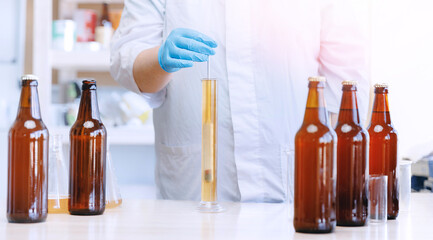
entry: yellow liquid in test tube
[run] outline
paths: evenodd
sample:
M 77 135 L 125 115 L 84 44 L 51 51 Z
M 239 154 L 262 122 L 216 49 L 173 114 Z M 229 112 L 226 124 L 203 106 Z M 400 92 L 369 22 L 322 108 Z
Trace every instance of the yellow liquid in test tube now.
M 201 202 L 217 202 L 216 191 L 216 170 L 217 128 L 217 83 L 216 79 L 203 79 L 202 82 L 203 99 L 202 120 L 202 181 Z

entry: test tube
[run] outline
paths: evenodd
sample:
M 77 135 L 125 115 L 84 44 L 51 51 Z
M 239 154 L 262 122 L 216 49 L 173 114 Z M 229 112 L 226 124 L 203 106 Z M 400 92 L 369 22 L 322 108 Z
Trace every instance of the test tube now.
M 199 212 L 220 212 L 224 210 L 217 202 L 217 173 L 216 169 L 217 165 L 217 80 L 212 78 L 202 79 L 202 123 L 202 167 L 201 201 L 199 207 Z

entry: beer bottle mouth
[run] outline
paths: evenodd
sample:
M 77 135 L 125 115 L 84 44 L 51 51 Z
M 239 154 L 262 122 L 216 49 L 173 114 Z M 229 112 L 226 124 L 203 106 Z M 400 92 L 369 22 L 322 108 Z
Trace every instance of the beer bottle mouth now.
M 37 80 L 22 80 L 21 85 L 24 86 L 38 86 L 38 84 Z
M 386 83 L 376 83 L 374 86 L 374 88 L 388 88 L 388 84 Z
M 311 82 L 326 82 L 326 78 L 322 76 L 312 76 L 308 78 L 308 81 Z
M 309 84 L 309 88 L 323 88 L 325 87 L 326 79 L 325 77 L 321 76 L 312 76 L 308 78 Z
M 346 80 L 342 82 L 342 88 L 343 92 L 345 90 L 349 91 L 353 90 L 357 90 L 357 81 L 350 80 Z
M 28 74 L 27 75 L 23 75 L 21 78 L 22 82 L 21 80 L 21 85 L 24 86 L 38 86 L 38 77 L 34 75 Z
M 374 92 L 377 93 L 388 93 L 388 84 L 386 83 L 376 83 L 374 86 Z
M 96 80 L 92 79 L 86 79 L 82 81 L 82 90 L 96 89 Z
M 356 86 L 357 85 L 357 81 L 351 80 L 344 80 L 342 83 L 342 85 L 355 85 Z

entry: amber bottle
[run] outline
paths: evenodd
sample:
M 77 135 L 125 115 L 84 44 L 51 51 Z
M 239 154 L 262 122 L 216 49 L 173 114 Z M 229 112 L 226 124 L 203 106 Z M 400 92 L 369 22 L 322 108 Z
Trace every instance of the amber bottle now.
M 383 174 L 388 176 L 388 219 L 393 219 L 397 218 L 399 210 L 399 193 L 397 173 L 397 143 L 398 139 L 396 130 L 395 130 L 391 121 L 388 102 L 388 88 L 387 84 L 375 84 L 374 89 L 375 95 L 371 120 L 368 131 L 370 138 L 369 170 L 370 174 Z
M 295 138 L 295 181 L 294 204 L 294 227 L 297 232 L 322 233 L 332 232 L 336 224 L 335 208 L 336 188 L 336 149 L 337 137 L 334 131 L 329 125 L 327 112 L 325 104 L 324 95 L 325 77 L 309 77 L 309 90 L 306 108 L 303 123 Z
M 368 215 L 368 153 L 369 141 L 368 132 L 362 127 L 358 111 L 356 82 L 352 81 L 344 81 L 342 91 L 343 91 L 337 126 L 335 130 L 338 138 L 337 149 L 337 199 L 336 201 L 337 225 L 342 226 L 365 226 Z
M 37 88 L 38 84 L 36 76 L 28 75 L 22 76 L 22 87 L 20 100 L 17 117 L 9 131 L 8 142 L 9 142 L 8 153 L 8 184 L 7 207 L 7 218 L 9 222 L 24 223 L 41 222 L 46 220 L 48 208 L 48 150 L 49 134 L 47 129 L 41 118 Z
M 106 22 L 110 22 L 109 15 L 108 3 L 104 2 L 103 3 L 102 7 L 102 11 L 98 24 L 98 26 L 104 26 Z
M 71 146 L 70 153 L 70 183 L 69 187 L 70 197 L 68 206 L 70 214 L 77 215 L 96 215 L 103 214 L 105 207 L 105 178 L 106 156 L 106 142 L 107 135 L 106 130 L 101 121 L 98 107 L 96 91 L 96 80 L 83 80 L 82 93 L 77 119 L 70 131 L 70 142 Z

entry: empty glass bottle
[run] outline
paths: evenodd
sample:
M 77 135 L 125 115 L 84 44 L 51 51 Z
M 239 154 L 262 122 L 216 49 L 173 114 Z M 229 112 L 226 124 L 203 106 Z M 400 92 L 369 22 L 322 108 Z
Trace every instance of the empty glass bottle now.
M 48 148 L 49 134 L 47 129 L 41 118 L 37 87 L 38 86 L 37 77 L 32 75 L 26 75 L 22 77 L 22 87 L 20 100 L 17 117 L 9 131 L 8 166 L 8 184 L 7 207 L 7 217 L 9 222 L 26 223 L 41 222 L 46 220 L 48 209 L 47 204 L 48 190 Z
M 81 215 L 94 215 L 103 214 L 105 207 L 105 187 L 106 149 L 107 135 L 106 130 L 100 119 L 96 91 L 96 80 L 83 80 L 82 93 L 77 120 L 72 127 L 70 131 L 70 173 L 69 190 L 70 194 L 69 207 L 70 214 Z

